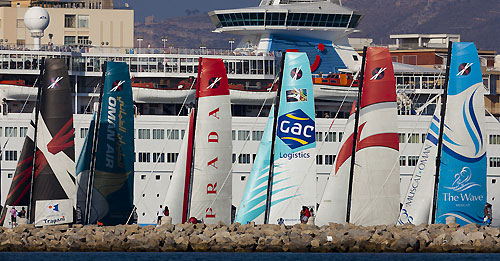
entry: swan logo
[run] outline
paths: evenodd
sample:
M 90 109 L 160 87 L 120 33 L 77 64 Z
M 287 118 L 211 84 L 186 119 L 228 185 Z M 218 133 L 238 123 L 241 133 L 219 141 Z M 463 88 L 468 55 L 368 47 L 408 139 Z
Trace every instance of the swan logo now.
M 461 63 L 458 68 L 458 72 L 456 76 L 466 76 L 470 74 L 472 68 L 471 67 L 473 63 Z
M 470 181 L 470 180 L 472 176 L 472 172 L 470 168 L 468 167 L 463 167 L 461 171 L 458 173 L 454 175 L 455 180 L 452 185 L 453 186 L 447 187 L 444 188 L 455 190 L 454 191 L 458 192 L 462 192 L 467 190 L 473 187 L 480 186 L 479 184 Z
M 277 136 L 287 145 L 292 149 L 295 149 L 315 142 L 315 122 L 305 113 L 300 109 L 291 112 L 283 115 L 278 118 L 278 125 Z
M 386 68 L 376 67 L 372 72 L 372 78 L 371 76 L 370 80 L 380 80 L 384 78 Z
M 291 76 L 293 80 L 298 80 L 302 78 L 303 73 L 301 69 L 301 67 L 297 68 L 295 68 L 291 70 L 290 75 Z

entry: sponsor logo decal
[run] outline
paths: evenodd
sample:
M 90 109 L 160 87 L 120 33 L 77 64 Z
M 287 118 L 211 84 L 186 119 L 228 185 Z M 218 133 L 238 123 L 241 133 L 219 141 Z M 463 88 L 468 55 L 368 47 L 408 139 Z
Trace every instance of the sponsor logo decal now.
M 293 80 L 298 80 L 302 78 L 303 73 L 301 69 L 301 67 L 297 68 L 295 68 L 291 70 L 290 75 L 291 76 Z
M 292 90 L 287 90 L 286 93 L 286 101 L 289 102 L 304 102 L 308 100 L 307 95 L 307 89 L 294 89 Z
M 315 122 L 305 113 L 300 109 L 294 111 L 283 115 L 278 118 L 278 127 L 277 136 L 287 145 L 292 149 L 295 149 L 315 142 Z
M 55 212 L 59 212 L 59 204 L 49 204 L 48 207 L 49 210 Z
M 220 80 L 223 78 L 221 77 L 212 77 L 209 81 L 209 87 L 208 85 L 207 89 L 215 89 L 219 87 L 220 85 Z
M 51 83 L 48 87 L 47 89 L 56 89 L 60 87 L 60 86 L 59 82 L 64 78 L 62 77 L 55 77 L 54 79 L 54 77 L 50 79 Z
M 456 76 L 468 76 L 466 75 L 470 74 L 472 68 L 471 67 L 473 63 L 461 63 L 458 68 L 458 72 Z
M 121 91 L 122 89 L 122 85 L 126 82 L 123 80 L 119 80 L 121 81 L 114 81 L 112 85 L 113 88 L 109 91 L 112 92 Z
M 377 67 L 372 72 L 372 78 L 371 76 L 370 80 L 380 80 L 384 78 L 386 67 L 385 68 Z

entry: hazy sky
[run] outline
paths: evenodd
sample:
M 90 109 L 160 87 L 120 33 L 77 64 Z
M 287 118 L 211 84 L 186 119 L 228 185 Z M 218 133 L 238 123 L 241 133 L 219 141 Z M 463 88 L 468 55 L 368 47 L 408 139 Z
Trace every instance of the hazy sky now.
M 114 0 L 116 7 L 124 6 L 124 3 L 128 3 L 135 12 L 135 19 L 142 20 L 147 16 L 154 15 L 155 17 L 160 19 L 186 15 L 189 12 L 196 12 L 196 10 L 202 13 L 206 13 L 213 10 L 258 6 L 261 0 Z

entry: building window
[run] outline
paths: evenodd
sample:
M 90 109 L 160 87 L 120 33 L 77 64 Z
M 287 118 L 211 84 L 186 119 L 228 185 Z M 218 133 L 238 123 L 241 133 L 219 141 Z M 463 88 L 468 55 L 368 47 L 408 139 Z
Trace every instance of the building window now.
M 65 14 L 64 19 L 64 27 L 67 28 L 76 28 L 76 15 Z
M 400 156 L 399 161 L 400 166 L 406 166 L 406 156 Z
M 25 44 L 25 40 L 23 39 L 17 39 L 16 41 L 16 45 L 20 46 L 24 46 Z
M 153 153 L 153 162 L 158 163 L 164 163 L 165 161 L 165 157 L 164 153 Z
M 408 134 L 408 143 L 420 143 L 420 136 L 419 134 L 411 133 L 413 134 Z
M 336 155 L 325 155 L 325 165 L 333 165 L 333 164 L 335 160 Z
M 150 139 L 150 130 L 148 129 L 138 129 L 138 139 Z
M 252 131 L 252 140 L 255 141 L 261 141 L 261 140 L 263 136 L 264 131 Z
M 323 140 L 323 133 L 321 132 L 316 132 L 316 141 L 318 142 L 322 142 Z
M 419 158 L 419 156 L 408 156 L 408 166 L 416 166 Z
M 316 158 L 316 164 L 318 165 L 322 165 L 323 163 L 323 155 L 317 155 Z
M 86 138 L 86 137 L 88 134 L 89 128 L 81 128 L 80 131 L 80 138 Z
M 406 134 L 404 133 L 400 133 L 398 134 L 399 136 L 399 143 L 406 143 Z
M 139 158 L 138 162 L 150 162 L 150 153 L 146 152 L 139 152 Z
M 167 132 L 167 138 L 170 140 L 179 140 L 179 130 L 177 129 L 168 129 Z
M 490 167 L 496 167 L 494 168 L 500 167 L 500 157 L 490 157 L 489 162 Z
M 81 28 L 89 28 L 89 16 L 87 15 L 79 15 L 78 18 L 78 27 Z
M 17 127 L 5 127 L 5 137 L 17 137 Z
M 20 137 L 25 137 L 27 136 L 28 128 L 29 127 L 20 127 Z
M 76 45 L 76 37 L 74 36 L 64 36 L 64 45 Z
M 175 163 L 177 161 L 178 155 L 180 153 L 167 153 L 167 163 Z
M 489 135 L 489 144 L 500 144 L 500 135 Z
M 248 164 L 252 163 L 250 161 L 250 154 L 240 154 L 238 157 L 238 163 L 241 164 Z
M 17 28 L 25 28 L 24 19 L 17 19 Z
M 78 36 L 78 45 L 86 45 L 84 46 L 90 45 L 90 43 L 89 36 Z
M 153 139 L 164 139 L 164 135 L 165 133 L 164 129 L 153 129 Z
M 325 132 L 325 142 L 336 142 L 336 133 L 334 132 Z
M 8 150 L 6 151 L 5 152 L 5 160 L 8 161 L 17 161 L 17 151 L 12 151 Z
M 246 130 L 238 130 L 238 140 L 247 140 L 248 136 L 249 136 L 250 132 Z

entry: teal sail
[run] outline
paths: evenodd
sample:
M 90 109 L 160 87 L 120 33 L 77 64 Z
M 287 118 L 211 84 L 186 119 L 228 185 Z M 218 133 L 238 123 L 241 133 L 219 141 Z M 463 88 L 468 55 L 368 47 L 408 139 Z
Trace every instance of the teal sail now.
M 463 225 L 470 223 L 481 223 L 484 215 L 483 209 L 486 202 L 486 173 L 487 169 L 485 119 L 484 90 L 482 79 L 481 67 L 476 47 L 473 43 L 453 43 L 450 64 L 449 82 L 445 120 L 444 137 L 442 145 L 442 153 L 439 177 L 437 205 L 436 212 L 436 223 L 445 223 L 447 217 L 455 217 L 458 224 Z
M 272 136 L 274 117 L 274 106 L 272 106 L 269 115 L 265 130 L 261 139 L 256 158 L 255 159 L 250 173 L 248 182 L 246 186 L 243 198 L 241 202 L 234 222 L 237 222 L 241 224 L 246 224 L 252 221 L 259 224 L 263 224 L 264 222 L 265 203 L 266 197 L 267 187 L 269 176 L 270 156 L 271 150 Z
M 131 82 L 127 63 L 120 62 L 108 62 L 105 77 L 98 132 L 97 147 L 95 158 L 95 175 L 91 177 L 93 185 L 90 213 L 90 223 L 101 222 L 105 225 L 125 224 L 133 208 L 133 182 L 134 160 L 134 115 Z M 91 156 L 91 150 L 93 138 L 93 131 L 89 131 L 77 167 L 79 186 L 78 204 L 84 215 L 85 208 Z

